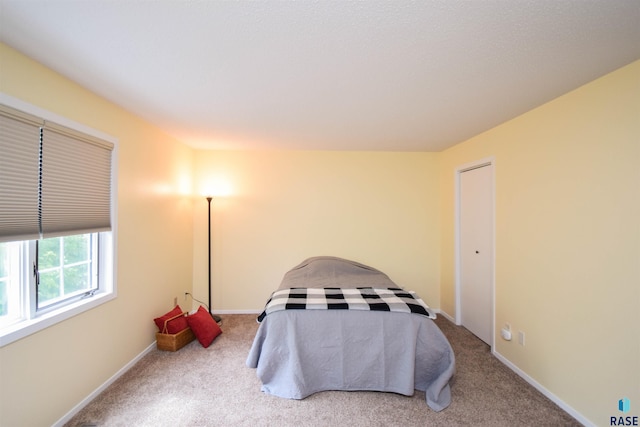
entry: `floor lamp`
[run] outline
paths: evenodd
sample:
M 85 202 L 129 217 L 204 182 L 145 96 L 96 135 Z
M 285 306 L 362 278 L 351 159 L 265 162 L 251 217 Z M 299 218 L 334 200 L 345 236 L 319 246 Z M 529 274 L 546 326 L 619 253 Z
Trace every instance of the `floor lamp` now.
M 208 306 L 210 314 L 217 323 L 221 323 L 221 317 L 213 314 L 212 312 L 211 295 L 211 205 L 212 197 L 206 197 L 208 204 Z

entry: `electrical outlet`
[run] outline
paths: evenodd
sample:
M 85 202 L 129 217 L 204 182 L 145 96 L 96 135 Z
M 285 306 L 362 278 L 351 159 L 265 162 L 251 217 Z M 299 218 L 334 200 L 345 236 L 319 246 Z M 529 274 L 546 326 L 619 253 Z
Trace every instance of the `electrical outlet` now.
M 523 331 L 519 331 L 518 336 L 518 343 L 523 346 L 525 345 L 525 333 Z

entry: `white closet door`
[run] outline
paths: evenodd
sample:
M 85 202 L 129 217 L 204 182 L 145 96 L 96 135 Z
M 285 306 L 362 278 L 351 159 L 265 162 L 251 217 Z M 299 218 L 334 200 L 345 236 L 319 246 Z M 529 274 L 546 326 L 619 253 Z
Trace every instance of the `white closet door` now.
M 492 293 L 493 261 L 492 234 L 493 230 L 492 164 L 460 173 L 460 293 L 461 317 L 462 325 L 491 346 L 492 339 L 493 297 Z

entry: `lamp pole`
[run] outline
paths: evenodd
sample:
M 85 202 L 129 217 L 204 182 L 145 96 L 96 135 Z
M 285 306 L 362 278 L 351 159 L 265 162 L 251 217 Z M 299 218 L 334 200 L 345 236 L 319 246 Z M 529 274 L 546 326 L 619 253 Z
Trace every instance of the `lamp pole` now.
M 208 304 L 209 312 L 212 316 L 211 303 L 211 205 L 212 197 L 207 197 L 206 199 L 208 203 Z
M 206 199 L 208 203 L 208 303 L 209 313 L 218 324 L 221 320 L 220 316 L 213 315 L 212 311 L 211 296 L 211 205 L 212 197 L 208 196 Z

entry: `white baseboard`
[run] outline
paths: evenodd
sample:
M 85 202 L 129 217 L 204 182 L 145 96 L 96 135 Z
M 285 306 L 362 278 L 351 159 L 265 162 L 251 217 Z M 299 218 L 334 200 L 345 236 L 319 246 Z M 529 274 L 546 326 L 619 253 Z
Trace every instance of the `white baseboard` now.
M 539 383 L 495 350 L 492 351 L 494 356 L 528 383 L 535 388 L 565 411 L 579 422 L 588 427 L 595 427 L 596 425 L 586 418 Z
M 213 313 L 216 314 L 220 315 L 229 314 L 254 314 L 258 315 L 262 313 L 263 309 L 257 309 L 259 310 L 251 309 L 245 309 L 243 310 L 214 310 Z
M 157 347 L 155 341 L 133 359 L 124 366 L 105 382 L 85 398 L 54 424 L 53 427 L 61 427 L 94 399 L 103 391 L 120 377 L 148 353 Z
M 453 317 L 447 313 L 439 309 L 435 309 L 436 313 L 443 316 L 445 318 L 454 324 L 456 324 L 454 317 Z
M 519 368 L 502 355 L 492 348 L 492 354 L 501 362 L 548 398 L 570 415 L 585 426 L 588 427 L 595 427 L 595 424 L 590 421 L 577 411 L 559 398 Z M 435 311 L 456 325 L 455 319 L 447 313 L 438 309 Z
M 586 427 L 596 427 L 594 424 L 573 408 L 567 404 L 499 353 L 494 350 L 492 352 L 495 357 L 531 385 Z M 105 382 L 79 403 L 53 425 L 53 427 L 61 427 L 67 422 L 109 386 L 113 383 L 126 372 L 142 358 L 156 347 L 155 341 L 128 363 L 124 366 Z M 262 310 L 256 310 L 248 309 L 246 310 L 218 310 L 214 312 L 217 314 L 260 314 Z M 435 308 L 436 313 L 444 317 L 455 324 L 454 318 L 445 312 Z

